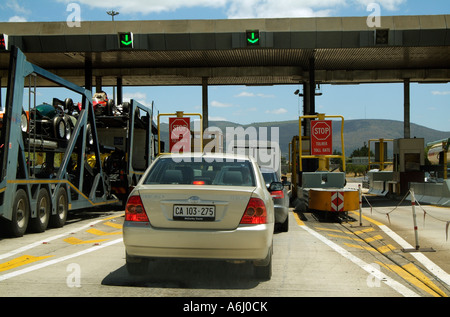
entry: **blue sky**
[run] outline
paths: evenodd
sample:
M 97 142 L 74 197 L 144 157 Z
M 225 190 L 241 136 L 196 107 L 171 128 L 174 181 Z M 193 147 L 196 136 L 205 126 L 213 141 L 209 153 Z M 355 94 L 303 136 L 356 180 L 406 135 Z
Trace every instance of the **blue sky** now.
M 3 0 L 0 4 L 0 22 L 65 21 L 70 13 L 67 9 L 69 4 L 79 4 L 81 21 L 100 20 L 111 20 L 105 11 L 114 10 L 120 12 L 114 20 L 214 19 L 294 17 L 328 16 L 368 16 L 367 5 L 373 1 L 381 5 L 381 16 L 450 14 L 450 0 L 432 0 L 428 1 L 412 0 L 230 0 L 83 0 L 76 1 L 56 0 Z M 301 109 L 302 100 L 293 93 L 299 86 L 246 87 L 242 86 L 210 86 L 209 91 L 209 114 L 211 120 L 224 120 L 247 124 L 254 122 L 293 120 L 302 114 Z M 322 96 L 316 98 L 316 111 L 332 115 L 342 115 L 347 119 L 384 119 L 403 120 L 403 84 L 367 84 L 363 85 L 338 86 L 321 85 Z M 450 131 L 450 84 L 411 84 L 411 122 L 419 124 L 442 131 Z M 134 98 L 148 105 L 153 101 L 157 110 L 163 113 L 179 111 L 192 112 L 201 112 L 202 96 L 201 87 L 124 87 L 124 98 Z M 51 97 L 65 94 L 49 90 L 43 90 L 38 96 L 38 101 L 51 102 Z M 108 94 L 112 95 L 112 88 L 104 88 Z M 2 90 L 2 99 L 6 95 Z

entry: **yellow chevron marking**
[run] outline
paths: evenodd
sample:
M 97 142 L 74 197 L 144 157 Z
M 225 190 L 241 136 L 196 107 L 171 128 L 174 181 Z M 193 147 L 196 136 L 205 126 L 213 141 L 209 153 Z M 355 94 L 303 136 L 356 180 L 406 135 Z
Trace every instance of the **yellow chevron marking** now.
M 28 255 L 24 255 L 20 257 L 19 257 L 7 262 L 0 264 L 0 272 L 8 270 L 24 265 L 38 261 L 48 258 L 53 256 L 54 255 L 46 256 L 39 256 L 39 257 Z
M 86 244 L 93 244 L 108 240 L 108 239 L 89 240 L 82 240 L 74 237 L 70 237 L 63 240 L 68 243 L 73 245 Z
M 86 231 L 86 232 L 97 235 L 101 236 L 110 235 L 115 235 L 122 234 L 122 232 L 120 231 L 112 232 L 110 233 L 106 232 L 93 228 L 90 229 Z

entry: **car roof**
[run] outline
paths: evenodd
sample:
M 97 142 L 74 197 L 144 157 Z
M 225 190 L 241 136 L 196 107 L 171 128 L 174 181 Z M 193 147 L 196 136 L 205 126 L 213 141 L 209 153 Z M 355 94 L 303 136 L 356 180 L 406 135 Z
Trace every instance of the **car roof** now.
M 161 154 L 161 157 L 168 158 L 185 158 L 189 157 L 196 158 L 200 157 L 209 158 L 214 158 L 233 159 L 251 161 L 255 160 L 250 156 L 241 154 L 225 153 L 209 153 L 207 154 L 203 153 L 195 152 L 193 153 L 167 153 Z

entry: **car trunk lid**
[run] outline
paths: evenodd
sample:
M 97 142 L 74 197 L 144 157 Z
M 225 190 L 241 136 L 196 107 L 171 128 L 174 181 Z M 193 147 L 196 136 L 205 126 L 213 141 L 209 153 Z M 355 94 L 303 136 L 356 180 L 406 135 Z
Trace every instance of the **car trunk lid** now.
M 238 226 L 255 187 L 219 186 L 207 185 L 197 186 L 193 185 L 188 188 L 184 185 L 173 185 L 167 186 L 163 185 L 153 186 L 148 186 L 138 190 L 141 197 L 145 210 L 153 227 L 160 228 L 207 229 L 213 229 L 230 230 L 234 229 Z

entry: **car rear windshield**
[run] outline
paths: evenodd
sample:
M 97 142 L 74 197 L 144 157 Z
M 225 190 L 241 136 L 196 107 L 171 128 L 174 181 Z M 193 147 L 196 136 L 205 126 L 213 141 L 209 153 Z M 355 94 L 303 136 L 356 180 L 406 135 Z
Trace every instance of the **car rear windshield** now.
M 242 186 L 255 186 L 255 178 L 252 166 L 249 161 L 225 161 L 221 162 L 215 161 L 209 162 L 203 159 L 199 162 L 200 159 L 198 158 L 191 162 L 184 162 L 186 161 L 177 162 L 169 158 L 162 158 L 153 165 L 150 172 L 144 182 L 144 184 L 182 184 L 205 185 L 219 185 Z

